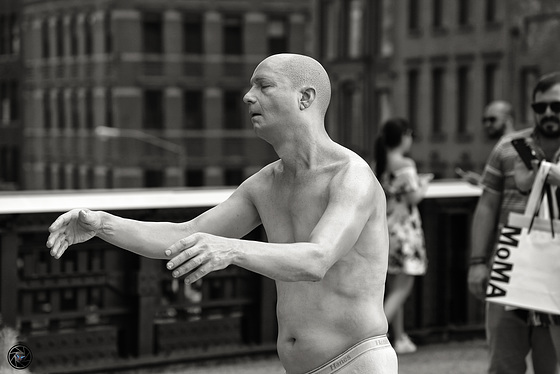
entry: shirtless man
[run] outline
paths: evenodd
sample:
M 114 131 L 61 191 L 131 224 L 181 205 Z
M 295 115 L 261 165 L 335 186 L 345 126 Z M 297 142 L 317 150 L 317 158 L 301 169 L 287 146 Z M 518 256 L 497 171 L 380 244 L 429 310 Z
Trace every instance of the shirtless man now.
M 331 94 L 330 82 L 327 73 L 316 60 L 303 55 L 281 54 L 268 57 L 257 66 L 250 81 L 251 87 L 244 97 L 256 134 L 272 145 L 281 159 L 268 165 L 242 183 L 227 200 L 190 221 L 182 223 L 144 222 L 125 219 L 99 211 L 73 210 L 62 215 L 51 226 L 47 245 L 55 258 L 59 258 L 69 246 L 97 236 L 110 243 L 147 257 L 167 260 L 167 267 L 175 278 L 185 276 L 185 283 L 192 283 L 211 272 L 235 265 L 274 279 L 277 286 L 277 312 L 279 331 L 277 346 L 279 357 L 288 374 L 315 373 L 397 373 L 397 357 L 386 337 L 387 323 L 383 310 L 383 297 L 388 255 L 388 237 L 386 223 L 385 195 L 367 163 L 354 153 L 331 140 L 325 130 L 324 121 Z M 265 243 L 240 239 L 260 224 L 264 226 L 269 242 Z

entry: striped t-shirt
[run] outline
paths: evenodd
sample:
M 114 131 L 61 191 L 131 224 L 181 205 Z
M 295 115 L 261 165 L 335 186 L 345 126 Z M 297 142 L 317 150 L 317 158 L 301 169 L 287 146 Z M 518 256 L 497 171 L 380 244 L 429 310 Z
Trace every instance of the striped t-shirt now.
M 514 178 L 514 166 L 515 160 L 519 157 L 516 150 L 511 143 L 511 140 L 517 138 L 525 138 L 530 146 L 538 152 L 538 147 L 535 146 L 533 136 L 533 128 L 528 128 L 505 135 L 501 138 L 492 151 L 489 157 L 482 176 L 481 183 L 484 189 L 487 191 L 501 196 L 501 206 L 499 218 L 499 222 L 500 226 L 507 224 L 509 212 L 514 212 L 523 213 L 528 199 L 528 195 L 520 192 L 516 186 Z

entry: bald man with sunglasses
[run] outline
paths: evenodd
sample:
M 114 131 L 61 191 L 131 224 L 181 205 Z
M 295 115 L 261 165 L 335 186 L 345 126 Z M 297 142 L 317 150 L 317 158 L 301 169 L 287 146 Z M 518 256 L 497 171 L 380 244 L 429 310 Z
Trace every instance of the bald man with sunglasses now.
M 488 104 L 484 109 L 484 114 L 482 118 L 482 124 L 488 139 L 495 140 L 499 139 L 504 135 L 508 134 L 514 131 L 514 121 L 513 110 L 511 104 L 502 100 L 495 100 Z M 481 175 L 474 171 L 465 171 L 457 167 L 456 172 L 464 181 L 476 186 L 480 184 Z

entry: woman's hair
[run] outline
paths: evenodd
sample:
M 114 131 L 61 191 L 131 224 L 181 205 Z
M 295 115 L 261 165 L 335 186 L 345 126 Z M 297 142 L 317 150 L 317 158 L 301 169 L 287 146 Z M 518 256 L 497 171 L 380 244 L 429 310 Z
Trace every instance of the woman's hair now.
M 411 129 L 409 122 L 405 119 L 396 117 L 389 119 L 383 123 L 379 134 L 375 142 L 374 148 L 375 154 L 375 174 L 379 177 L 381 177 L 385 171 L 387 166 L 387 151 L 400 145 L 404 134 L 410 133 Z

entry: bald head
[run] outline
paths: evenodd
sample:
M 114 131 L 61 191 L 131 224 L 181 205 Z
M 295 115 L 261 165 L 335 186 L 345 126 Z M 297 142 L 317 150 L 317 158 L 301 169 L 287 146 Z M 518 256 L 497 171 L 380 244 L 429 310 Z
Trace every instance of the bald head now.
M 509 103 L 505 101 L 498 100 L 492 102 L 487 105 L 486 109 L 489 110 L 502 113 L 504 115 L 509 116 L 513 116 L 513 112 L 512 105 Z
M 483 122 L 487 134 L 490 139 L 496 139 L 507 133 L 514 131 L 513 110 L 512 105 L 508 102 L 500 100 L 490 102 L 485 108 Z
M 258 65 L 269 64 L 275 68 L 275 71 L 288 78 L 296 90 L 301 88 L 310 87 L 314 89 L 316 93 L 316 98 L 315 102 L 318 106 L 320 113 L 324 116 L 330 103 L 331 93 L 331 86 L 329 77 L 326 71 L 320 63 L 314 59 L 308 56 L 296 54 L 288 54 L 286 53 L 273 55 L 268 57 Z

